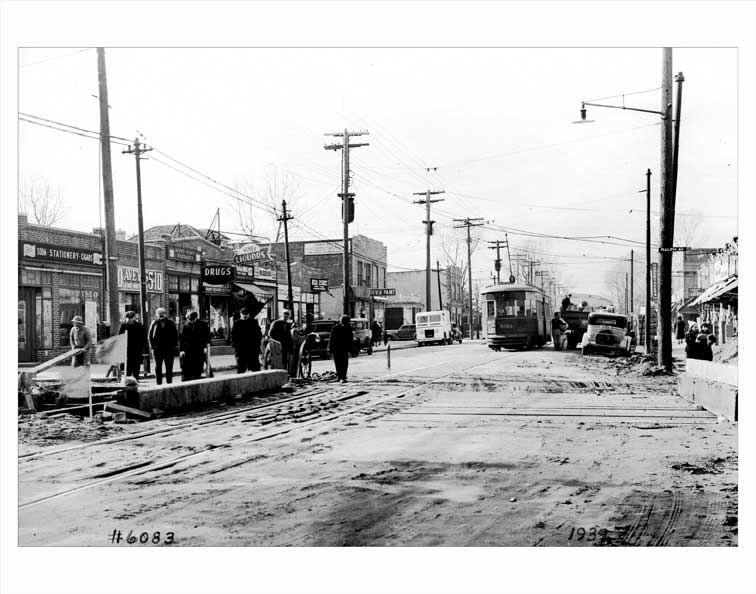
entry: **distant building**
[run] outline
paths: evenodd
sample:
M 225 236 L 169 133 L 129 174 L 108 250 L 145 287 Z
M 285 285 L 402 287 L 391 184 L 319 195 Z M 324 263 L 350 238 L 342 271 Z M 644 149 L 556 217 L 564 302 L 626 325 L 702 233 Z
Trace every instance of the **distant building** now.
M 319 293 L 320 304 L 319 311 L 320 317 L 337 318 L 343 313 L 343 239 L 323 240 L 289 241 L 289 250 L 292 263 L 300 263 L 304 265 L 301 279 L 303 291 L 312 281 L 323 281 L 327 286 L 327 290 Z M 349 260 L 350 276 L 349 313 L 350 317 L 365 317 L 371 319 L 383 319 L 384 297 L 371 295 L 371 288 L 386 288 L 386 273 L 387 251 L 386 246 L 381 242 L 362 235 L 355 235 L 349 239 Z M 280 284 L 286 282 L 285 245 L 282 241 L 271 245 L 271 251 L 275 256 L 279 269 L 279 300 L 281 300 Z
M 717 252 L 717 248 L 692 248 L 685 251 L 673 252 L 672 259 L 672 304 L 681 304 L 698 295 L 702 292 L 704 287 L 699 286 L 697 272 L 699 267 L 708 259 L 710 255 Z
M 460 323 L 466 307 L 463 292 L 463 279 L 462 270 L 456 266 L 450 265 L 440 270 L 440 282 L 441 286 L 439 294 L 439 275 L 435 270 L 431 270 L 431 310 L 444 309 L 449 311 L 453 322 Z M 414 323 L 414 311 L 419 303 L 425 311 L 426 287 L 426 269 L 418 270 L 387 272 L 387 285 L 396 289 L 396 295 L 389 298 L 387 306 L 404 306 L 407 310 L 405 323 Z

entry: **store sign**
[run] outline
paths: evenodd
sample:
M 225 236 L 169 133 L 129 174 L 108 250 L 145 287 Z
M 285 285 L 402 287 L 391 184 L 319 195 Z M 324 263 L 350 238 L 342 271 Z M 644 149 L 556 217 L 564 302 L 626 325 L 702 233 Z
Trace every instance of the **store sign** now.
M 61 247 L 56 245 L 19 240 L 19 257 L 27 258 L 37 260 L 96 266 L 103 266 L 103 252 L 76 248 Z
M 276 273 L 275 269 L 258 267 L 254 267 L 254 277 L 255 279 L 275 281 L 276 279 Z
M 658 301 L 658 263 L 654 262 L 651 265 L 651 298 L 654 302 Z
M 166 258 L 176 260 L 190 262 L 195 262 L 201 260 L 201 252 L 196 251 L 183 248 L 178 248 L 170 246 L 166 246 Z
M 377 296 L 396 296 L 396 288 L 370 288 L 370 295 L 374 297 Z
M 343 254 L 343 244 L 337 241 L 330 241 L 326 242 L 313 242 L 304 244 L 304 255 L 307 256 L 321 255 L 338 254 Z M 351 253 L 351 240 L 349 240 L 349 250 Z
M 658 250 L 659 253 L 679 252 L 688 251 L 690 247 L 680 246 L 681 247 L 676 246 L 674 247 L 659 247 Z
M 204 285 L 221 285 L 235 280 L 235 269 L 233 266 L 223 265 L 207 265 L 202 267 L 201 278 Z
M 311 292 L 328 292 L 328 279 L 318 278 L 311 278 L 310 281 Z
M 263 250 L 258 251 L 235 254 L 233 257 L 233 262 L 236 264 L 252 263 L 269 259 L 267 251 Z
M 139 292 L 140 288 L 140 272 L 138 268 L 118 266 L 117 271 L 117 285 L 119 290 Z M 156 293 L 163 293 L 163 272 L 156 270 L 146 270 L 146 288 L 147 292 Z

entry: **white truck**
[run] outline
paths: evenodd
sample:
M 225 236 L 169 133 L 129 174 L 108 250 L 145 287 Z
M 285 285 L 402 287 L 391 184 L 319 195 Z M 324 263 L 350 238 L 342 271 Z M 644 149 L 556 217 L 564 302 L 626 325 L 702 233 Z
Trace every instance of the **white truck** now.
M 451 344 L 453 339 L 452 336 L 452 330 L 449 312 L 444 310 L 437 311 L 427 311 L 416 314 L 416 340 L 419 346 L 436 343 L 443 344 Z

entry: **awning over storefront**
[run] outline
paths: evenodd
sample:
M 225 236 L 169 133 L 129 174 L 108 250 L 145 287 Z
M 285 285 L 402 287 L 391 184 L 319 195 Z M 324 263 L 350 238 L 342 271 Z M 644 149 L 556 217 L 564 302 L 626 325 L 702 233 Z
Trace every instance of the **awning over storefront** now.
M 713 285 L 704 291 L 691 305 L 693 306 L 698 305 L 716 300 L 722 300 L 727 296 L 732 297 L 736 297 L 738 289 L 738 279 L 737 274 Z
M 689 298 L 682 303 L 677 306 L 676 310 L 673 306 L 673 313 L 678 314 L 697 314 L 697 309 L 693 305 L 697 297 L 694 296 Z
M 273 298 L 274 294 L 274 289 L 269 289 L 263 288 L 257 285 L 252 283 L 248 283 L 234 282 L 234 286 L 242 289 L 252 294 L 257 298 L 264 301 L 268 300 Z

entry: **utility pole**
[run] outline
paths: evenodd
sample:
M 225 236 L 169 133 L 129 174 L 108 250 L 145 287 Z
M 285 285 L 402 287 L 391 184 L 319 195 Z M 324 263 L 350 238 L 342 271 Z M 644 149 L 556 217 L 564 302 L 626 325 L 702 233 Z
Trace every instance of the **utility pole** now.
M 489 246 L 489 249 L 496 249 L 495 269 L 496 273 L 496 284 L 501 284 L 500 278 L 501 262 L 500 253 L 500 249 L 502 245 L 506 245 L 509 250 L 508 240 L 504 240 L 499 240 L 491 241 L 487 242 L 494 245 Z M 511 272 L 511 261 L 510 263 L 510 274 Z
M 458 228 L 466 227 L 467 231 L 468 263 L 468 280 L 469 286 L 468 317 L 470 333 L 469 339 L 472 339 L 473 333 L 473 324 L 472 289 L 471 249 L 471 241 L 470 228 L 473 226 L 482 226 L 484 221 L 483 217 L 473 218 L 468 217 L 464 219 L 453 219 L 454 222 L 460 222 L 464 224 L 454 227 Z
M 634 283 L 634 250 L 631 250 L 630 257 L 630 303 L 630 307 L 629 312 L 633 313 L 634 308 L 633 303 L 634 293 L 633 295 Z
M 650 202 L 650 186 L 651 170 L 648 169 L 646 175 L 647 179 L 646 190 L 646 204 L 647 208 L 646 225 L 646 312 L 644 321 L 645 325 L 644 340 L 645 354 L 647 355 L 651 353 L 653 343 L 651 339 L 651 247 Z
M 432 230 L 432 226 L 435 221 L 431 220 L 430 215 L 430 207 L 431 203 L 443 201 L 444 199 L 437 199 L 431 200 L 430 196 L 444 193 L 444 190 L 436 191 L 426 190 L 426 192 L 417 192 L 412 195 L 424 195 L 426 199 L 422 200 L 414 201 L 415 204 L 426 204 L 426 220 L 424 222 L 426 226 L 426 307 L 428 311 L 432 310 L 431 299 L 431 260 L 430 251 Z
M 437 261 L 437 279 L 438 287 L 439 305 L 439 309 L 443 311 L 443 303 L 441 287 L 441 280 L 440 271 L 441 273 L 440 264 L 438 260 Z
M 100 133 L 104 209 L 105 213 L 105 232 L 104 251 L 106 262 L 106 270 L 108 313 L 110 336 L 114 336 L 118 334 L 120 323 L 120 318 L 117 279 L 117 269 L 118 253 L 114 212 L 114 201 L 111 154 L 107 80 L 104 48 L 97 48 L 98 79 L 99 87 Z
M 660 177 L 661 181 L 660 210 L 660 247 L 663 251 L 659 252 L 659 285 L 657 334 L 660 346 L 658 356 L 658 365 L 663 367 L 668 371 L 672 371 L 671 285 L 672 252 L 674 232 L 674 192 L 672 98 L 672 48 L 663 48 L 662 86 L 662 101 L 661 160 Z
M 349 149 L 368 145 L 368 143 L 349 143 L 350 136 L 358 136 L 370 134 L 366 131 L 350 132 L 345 128 L 343 132 L 335 133 L 327 133 L 326 136 L 342 137 L 342 144 L 323 145 L 326 150 L 342 150 L 342 191 L 339 195 L 342 200 L 343 242 L 343 314 L 350 315 L 350 301 L 349 297 L 350 287 L 349 232 L 348 225 L 354 218 L 354 194 L 349 193 L 350 172 L 349 167 Z
M 625 308 L 625 312 L 624 310 L 625 315 L 628 315 L 629 311 L 628 302 L 628 297 L 629 289 L 628 282 L 629 284 L 628 278 L 628 274 L 626 271 L 625 276 L 625 288 L 624 292 Z
M 288 228 L 287 221 L 294 218 L 287 211 L 286 201 L 282 200 L 282 215 L 276 219 L 284 225 L 285 253 L 287 269 L 287 278 L 288 288 L 287 299 L 288 297 L 287 307 L 291 313 L 292 320 L 295 319 L 294 313 L 293 290 L 292 286 L 291 269 L 288 235 Z
M 138 138 L 136 138 L 133 145 L 122 152 L 135 155 L 136 170 L 137 196 L 138 236 L 139 271 L 140 283 L 140 319 L 144 327 L 146 332 L 149 326 L 147 318 L 148 306 L 147 302 L 146 281 L 146 272 L 144 248 L 144 234 L 141 187 L 141 174 L 140 163 L 142 154 L 153 149 L 146 148 L 141 145 Z M 149 357 L 145 357 L 145 371 L 149 373 L 150 369 Z

